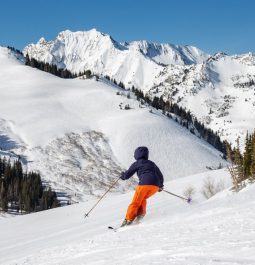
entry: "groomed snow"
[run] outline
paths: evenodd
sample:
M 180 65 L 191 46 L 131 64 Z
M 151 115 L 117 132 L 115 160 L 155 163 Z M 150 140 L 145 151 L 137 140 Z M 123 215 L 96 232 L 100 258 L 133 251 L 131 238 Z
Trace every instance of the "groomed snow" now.
M 61 265 L 102 264 L 125 265 L 155 264 L 194 265 L 255 265 L 255 241 L 254 232 L 255 227 L 254 218 L 255 195 L 254 185 L 249 186 L 239 193 L 233 193 L 229 191 L 230 183 L 230 178 L 226 170 L 222 169 L 179 179 L 166 183 L 166 189 L 181 195 L 187 187 L 193 186 L 196 190 L 190 205 L 179 199 L 162 192 L 157 194 L 148 201 L 148 211 L 146 217 L 141 224 L 115 232 L 107 229 L 109 225 L 116 226 L 121 222 L 125 214 L 126 208 L 132 197 L 133 192 L 122 195 L 108 195 L 91 214 L 86 220 L 83 215 L 96 201 L 88 202 L 14 218 L 0 220 L 0 264 L 5 265 L 45 265 L 56 264 Z M 210 176 L 216 183 L 223 182 L 226 189 L 208 200 L 204 199 L 200 193 L 204 180 Z

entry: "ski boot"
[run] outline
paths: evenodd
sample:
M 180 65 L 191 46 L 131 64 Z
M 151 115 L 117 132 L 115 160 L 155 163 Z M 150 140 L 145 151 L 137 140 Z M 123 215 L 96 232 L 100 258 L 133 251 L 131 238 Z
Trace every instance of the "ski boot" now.
M 135 220 L 135 221 L 138 225 L 142 220 L 144 217 L 144 215 L 137 215 L 136 219 Z
M 125 219 L 121 225 L 120 227 L 122 227 L 132 224 L 132 221 Z

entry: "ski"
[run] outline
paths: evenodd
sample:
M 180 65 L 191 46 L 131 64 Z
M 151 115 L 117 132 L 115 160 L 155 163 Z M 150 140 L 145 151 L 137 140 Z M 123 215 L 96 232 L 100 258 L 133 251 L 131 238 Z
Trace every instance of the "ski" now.
M 124 230 L 122 231 L 126 230 L 134 225 L 133 223 L 132 225 L 122 226 L 117 227 L 109 226 L 108 225 L 108 229 L 109 229 L 115 232 L 122 230 Z
M 122 230 L 126 230 L 128 228 L 132 227 L 132 226 L 141 224 L 141 221 L 137 221 L 133 222 L 134 223 L 128 225 L 115 227 L 111 226 L 108 226 L 108 229 L 113 230 L 115 232 L 116 232 L 121 229 Z
M 113 230 L 114 232 L 118 232 L 116 231 L 121 227 L 116 227 L 108 226 L 108 229 Z
M 122 231 L 124 231 L 132 227 L 131 226 L 130 224 L 129 226 L 125 226 L 121 227 L 120 225 L 120 227 L 116 227 L 108 226 L 108 230 L 109 229 L 115 232 Z

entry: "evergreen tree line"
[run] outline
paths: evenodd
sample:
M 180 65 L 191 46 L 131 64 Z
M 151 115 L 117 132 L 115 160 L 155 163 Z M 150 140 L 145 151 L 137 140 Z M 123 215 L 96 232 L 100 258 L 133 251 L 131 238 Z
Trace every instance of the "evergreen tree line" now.
M 67 69 L 59 68 L 54 64 L 51 64 L 36 60 L 35 58 L 30 58 L 27 53 L 26 57 L 26 62 L 25 64 L 32 67 L 52 74 L 62 78 L 76 78 L 80 76 L 86 76 L 86 78 L 90 78 L 92 77 L 92 73 L 91 70 L 85 70 L 85 71 L 74 74 L 68 70 Z M 24 54 L 19 50 L 13 47 L 9 46 L 7 46 L 8 49 L 21 55 L 24 56 Z
M 243 187 L 244 184 L 245 186 L 245 180 L 249 180 L 250 182 L 254 182 L 255 180 L 255 131 L 250 135 L 247 133 L 245 144 L 244 152 L 242 153 L 240 149 L 239 137 L 237 140 L 237 146 L 232 150 L 228 149 L 228 157 L 231 162 L 232 160 L 233 166 L 229 168 L 232 178 L 235 189 L 238 190 Z
M 86 78 L 90 78 L 92 76 L 92 72 L 89 70 L 87 70 L 83 72 L 79 72 L 78 74 L 74 74 L 68 70 L 67 69 L 59 68 L 54 64 L 51 64 L 36 60 L 35 58 L 30 58 L 27 54 L 26 57 L 26 62 L 25 64 L 34 68 L 50 73 L 59 77 L 67 79 L 76 78 L 80 76 L 86 76 Z
M 37 61 L 35 58 L 31 58 L 31 60 L 27 54 L 26 58 L 26 62 L 25 64 L 34 68 L 50 73 L 59 77 L 68 79 L 77 77 L 77 75 L 72 74 L 69 70 L 65 69 L 57 68 L 57 66 L 53 64 L 46 63 L 41 61 Z
M 169 100 L 165 101 L 162 96 L 158 97 L 156 96 L 151 100 L 148 95 L 144 95 L 142 91 L 132 87 L 132 92 L 136 95 L 137 99 L 142 103 L 144 102 L 148 104 L 157 109 L 163 110 L 161 112 L 170 118 L 172 118 L 172 113 L 179 117 L 179 120 L 176 116 L 175 120 L 183 126 L 190 130 L 190 132 L 194 134 L 196 129 L 199 134 L 201 138 L 202 138 L 217 149 L 223 153 L 225 160 L 227 157 L 227 148 L 231 150 L 230 144 L 226 141 L 221 141 L 221 140 L 218 134 L 209 128 L 206 128 L 204 124 L 200 122 L 195 118 L 193 117 L 191 113 L 178 105 L 178 104 L 170 102 Z
M 23 53 L 19 50 L 13 47 L 9 46 L 7 46 L 8 49 L 12 51 L 21 55 L 23 55 Z
M 113 83 L 123 89 L 125 89 L 125 87 L 123 83 L 124 82 L 119 81 L 121 82 L 117 82 L 115 79 L 111 79 L 108 75 L 104 76 L 104 78 L 105 78 Z
M 16 210 L 16 212 L 23 212 L 27 213 L 44 210 L 60 206 L 59 202 L 56 195 L 56 191 L 52 191 L 50 187 L 49 188 L 43 187 L 41 178 L 39 173 L 32 172 L 28 172 L 24 173 L 23 170 L 22 165 L 20 161 L 16 161 L 12 163 L 4 157 L 3 160 L 0 156 L 0 209 L 7 212 L 9 210 Z

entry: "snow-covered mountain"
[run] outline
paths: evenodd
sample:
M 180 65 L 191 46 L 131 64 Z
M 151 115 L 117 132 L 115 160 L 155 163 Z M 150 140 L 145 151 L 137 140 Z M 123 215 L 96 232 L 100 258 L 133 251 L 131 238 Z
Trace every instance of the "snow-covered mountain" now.
M 56 40 L 48 42 L 42 37 L 37 44 L 31 44 L 24 48 L 24 53 L 38 60 L 55 64 L 60 68 L 65 68 L 75 73 L 83 72 L 88 69 L 98 74 L 108 75 L 118 81 L 122 81 L 126 84 L 134 85 L 143 88 L 150 88 L 153 84 L 155 77 L 163 67 L 162 65 L 176 64 L 181 65 L 198 63 L 209 56 L 193 46 L 180 46 L 168 44 L 160 44 L 150 43 L 146 41 L 137 41 L 129 43 L 119 43 L 110 36 L 92 29 L 86 32 L 72 32 L 68 30 L 59 33 Z
M 168 44 L 158 44 L 145 41 L 136 41 L 129 43 L 119 43 L 109 36 L 93 29 L 86 32 L 76 32 L 66 31 L 60 32 L 55 41 L 47 41 L 42 37 L 37 44 L 30 44 L 24 48 L 24 53 L 38 60 L 55 64 L 61 68 L 65 68 L 75 73 L 83 72 L 88 69 L 97 74 L 107 76 L 125 84 L 125 88 L 137 87 L 152 97 L 163 95 L 164 99 L 175 102 L 189 110 L 201 121 L 209 127 L 220 134 L 222 139 L 226 139 L 233 143 L 239 135 L 245 135 L 247 131 L 253 130 L 255 122 L 255 55 L 251 53 L 240 55 L 229 56 L 223 53 L 219 53 L 211 56 L 192 46 L 183 46 Z
M 218 151 L 157 111 L 149 112 L 149 108 L 145 106 L 141 107 L 136 100 L 116 93 L 121 91 L 119 88 L 103 81 L 72 79 L 62 79 L 52 75 L 24 65 L 24 63 L 16 58 L 15 54 L 6 48 L 0 48 L 0 146 L 2 154 L 16 157 L 20 155 L 24 164 L 31 170 L 40 171 L 44 180 L 49 181 L 54 188 L 60 189 L 72 195 L 75 201 L 85 200 L 87 196 L 100 194 L 120 173 L 124 168 L 128 167 L 133 160 L 133 152 L 136 147 L 142 145 L 148 146 L 151 152 L 150 157 L 159 165 L 167 180 L 205 171 L 207 166 L 216 167 L 223 162 Z M 125 191 L 133 185 L 132 181 L 124 184 L 120 183 L 115 191 Z M 129 104 L 132 109 L 126 110 L 119 108 L 120 103 L 124 105 Z
M 226 139 L 234 144 L 236 139 L 240 136 L 243 141 L 246 133 L 254 131 L 255 123 L 255 66 L 254 61 L 255 57 L 252 53 L 236 56 L 228 56 L 222 53 L 219 53 L 209 58 L 201 64 L 197 64 L 186 66 L 180 66 L 172 65 L 165 68 L 156 79 L 155 84 L 148 92 L 151 97 L 163 95 L 164 98 L 177 103 L 185 108 L 190 110 L 194 115 L 208 127 L 217 132 L 222 139 Z
M 108 225 L 117 226 L 123 220 L 127 206 L 132 197 L 133 191 L 126 194 L 108 196 L 98 205 L 88 218 L 84 219 L 83 214 L 89 210 L 95 201 L 87 202 L 18 217 L 0 220 L 0 264 L 5 265 L 43 265 L 47 264 L 72 265 L 112 264 L 117 265 L 139 265 L 143 264 L 150 265 L 159 264 L 166 265 L 170 264 L 179 265 L 251 265 L 255 264 L 255 241 L 254 234 L 255 224 L 254 220 L 255 216 L 254 208 L 255 204 L 255 186 L 251 185 L 238 193 L 230 191 L 230 177 L 225 169 L 218 171 L 214 171 L 193 176 L 189 176 L 166 183 L 166 188 L 171 191 L 182 195 L 184 190 L 189 186 L 195 187 L 195 193 L 193 197 L 193 203 L 189 204 L 164 192 L 158 193 L 148 200 L 148 212 L 141 224 L 125 228 L 116 232 L 107 229 Z M 208 177 L 214 178 L 215 184 L 222 181 L 226 189 L 206 201 L 201 192 L 204 180 Z

